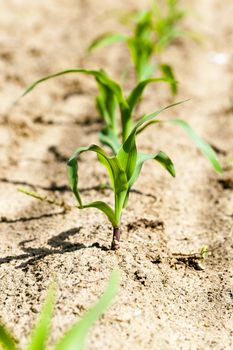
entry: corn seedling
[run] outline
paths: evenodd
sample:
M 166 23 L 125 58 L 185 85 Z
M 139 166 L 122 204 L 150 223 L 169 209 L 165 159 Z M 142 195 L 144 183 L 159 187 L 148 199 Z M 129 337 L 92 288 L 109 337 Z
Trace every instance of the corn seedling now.
M 173 84 L 172 78 L 154 78 L 146 79 L 138 83 L 126 97 L 120 84 L 113 80 L 102 70 L 71 69 L 47 76 L 35 82 L 27 89 L 23 95 L 24 96 L 30 92 L 39 84 L 50 79 L 64 75 L 74 73 L 80 73 L 93 76 L 97 83 L 99 94 L 96 99 L 96 106 L 104 122 L 104 126 L 99 135 L 101 142 L 111 148 L 115 155 L 120 146 L 120 144 L 126 140 L 132 130 L 134 121 L 133 116 L 135 109 L 138 105 L 141 99 L 146 86 L 153 83 L 163 82 Z
M 153 159 L 163 167 L 175 178 L 175 169 L 172 161 L 167 154 L 161 151 L 153 154 L 147 154 L 138 152 L 136 141 L 137 135 L 142 132 L 151 125 L 164 122 L 157 118 L 160 113 L 164 110 L 172 107 L 177 104 L 172 104 L 160 110 L 148 115 L 146 115 L 139 119 L 132 129 L 129 135 L 123 143 L 118 149 L 116 155 L 110 156 L 100 147 L 96 145 L 92 145 L 88 147 L 81 147 L 76 150 L 68 162 L 68 171 L 71 188 L 77 200 L 79 209 L 90 208 L 96 208 L 103 212 L 111 223 L 113 228 L 113 236 L 111 248 L 114 249 L 116 245 L 116 241 L 120 241 L 120 229 L 122 210 L 126 207 L 130 191 L 140 174 L 143 165 L 145 161 Z M 114 209 L 102 201 L 96 201 L 86 204 L 82 201 L 78 186 L 78 163 L 79 155 L 90 151 L 96 153 L 99 162 L 107 169 L 113 192 L 114 192 Z M 210 161 L 217 172 L 221 172 L 221 167 L 214 151 L 205 141 L 201 139 L 185 121 L 180 119 L 171 119 L 166 121 L 181 126 L 196 144 L 202 152 Z
M 119 273 L 115 270 L 111 275 L 108 285 L 104 293 L 96 305 L 89 309 L 80 320 L 71 327 L 56 343 L 52 348 L 55 350 L 83 350 L 88 333 L 93 325 L 108 307 L 115 296 L 117 292 L 119 284 Z M 47 342 L 50 335 L 50 328 L 54 305 L 55 295 L 55 289 L 53 285 L 49 289 L 46 300 L 43 307 L 38 321 L 32 333 L 31 338 L 27 347 L 27 350 L 45 350 L 47 347 Z M 2 322 L 0 322 L 0 346 L 5 350 L 17 350 L 19 349 L 14 337 Z
M 152 10 L 155 19 L 154 23 L 154 27 L 156 35 L 156 51 L 159 52 L 163 51 L 164 49 L 176 39 L 189 35 L 189 32 L 185 31 L 180 24 L 181 22 L 187 14 L 184 10 L 180 8 L 179 4 L 179 0 L 165 0 L 165 7 L 161 1 L 152 1 Z
M 113 230 L 112 248 L 116 246 L 116 241 L 120 241 L 120 227 L 122 211 L 126 207 L 130 191 L 138 177 L 142 168 L 143 164 L 146 160 L 153 159 L 159 163 L 173 176 L 175 176 L 175 170 L 172 160 L 162 151 L 152 154 L 146 154 L 138 152 L 136 144 L 136 139 L 137 135 L 153 124 L 166 122 L 157 118 L 161 112 L 174 106 L 182 102 L 175 103 L 165 107 L 158 111 L 143 116 L 136 121 L 133 120 L 134 109 L 142 95 L 144 89 L 146 85 L 158 79 L 147 79 L 137 84 L 128 97 L 124 97 L 121 86 L 112 80 L 102 71 L 97 71 L 78 69 L 78 70 L 73 69 L 48 76 L 32 84 L 26 91 L 24 95 L 35 88 L 39 84 L 44 81 L 68 73 L 83 73 L 93 75 L 97 80 L 99 84 L 111 92 L 114 102 L 119 105 L 121 120 L 121 126 L 120 139 L 117 132 L 108 124 L 100 134 L 100 140 L 111 148 L 113 155 L 108 155 L 105 150 L 97 145 L 93 145 L 79 148 L 73 154 L 68 163 L 68 170 L 71 188 L 77 200 L 79 209 L 90 208 L 96 208 L 103 212 L 112 224 Z M 78 159 L 80 154 L 90 151 L 96 153 L 98 160 L 107 170 L 114 195 L 114 209 L 102 201 L 96 201 L 86 204 L 82 201 L 78 186 Z M 166 120 L 183 128 L 204 154 L 211 162 L 217 172 L 221 172 L 221 167 L 214 151 L 209 145 L 198 136 L 186 122 L 180 119 Z M 111 104 L 111 100 L 105 99 Z
M 186 36 L 190 33 L 184 30 L 180 25 L 181 20 L 185 17 L 186 13 L 178 7 L 178 0 L 167 0 L 162 4 L 156 1 L 152 1 L 151 9 L 147 11 L 138 11 L 137 13 L 130 16 L 133 22 L 132 34 L 126 35 L 119 33 L 105 33 L 95 39 L 88 48 L 89 53 L 90 52 L 95 49 L 107 46 L 117 42 L 124 42 L 127 44 L 135 70 L 136 77 L 138 82 L 150 78 L 153 74 L 156 68 L 160 69 L 164 77 L 168 78 L 173 81 L 170 85 L 171 92 L 175 95 L 177 92 L 177 84 L 173 70 L 171 66 L 167 64 L 159 62 L 161 59 L 160 55 L 168 45 L 172 43 L 176 39 Z M 151 61 L 154 54 L 156 58 L 156 65 Z

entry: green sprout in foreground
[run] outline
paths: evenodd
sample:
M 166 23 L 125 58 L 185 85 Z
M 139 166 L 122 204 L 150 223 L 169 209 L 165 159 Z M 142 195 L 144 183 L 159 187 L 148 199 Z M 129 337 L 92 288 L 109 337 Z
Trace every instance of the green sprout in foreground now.
M 94 40 L 88 48 L 89 53 L 90 52 L 98 48 L 102 48 L 117 42 L 125 42 L 129 50 L 130 54 L 135 70 L 136 77 L 138 82 L 150 78 L 156 69 L 160 69 L 164 77 L 174 80 L 170 87 L 171 91 L 174 96 L 177 92 L 177 84 L 173 70 L 171 66 L 162 62 L 161 55 L 168 45 L 169 45 L 177 39 L 192 34 L 183 29 L 180 23 L 187 13 L 179 7 L 178 0 L 167 0 L 164 2 L 156 1 L 152 1 L 152 5 L 150 10 L 139 11 L 128 16 L 133 23 L 132 34 L 126 35 L 119 33 L 106 33 L 101 35 Z M 154 63 L 152 59 L 154 55 L 156 61 Z
M 104 293 L 96 305 L 89 309 L 80 320 L 71 327 L 56 343 L 52 348 L 55 350 L 83 350 L 88 333 L 93 325 L 108 307 L 115 296 L 118 289 L 120 279 L 118 271 L 114 271 L 111 275 L 108 285 Z M 54 285 L 51 285 L 48 292 L 47 296 L 38 321 L 32 333 L 30 341 L 27 347 L 27 350 L 45 350 L 47 347 L 47 342 L 50 335 L 50 328 L 54 305 L 55 293 Z M 6 350 L 19 350 L 18 346 L 12 334 L 0 320 L 0 347 Z

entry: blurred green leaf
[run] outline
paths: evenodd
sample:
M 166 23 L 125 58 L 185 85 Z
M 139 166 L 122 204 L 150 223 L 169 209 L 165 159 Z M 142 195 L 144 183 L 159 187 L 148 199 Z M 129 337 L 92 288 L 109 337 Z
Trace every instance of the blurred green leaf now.
M 77 73 L 82 73 L 88 75 L 94 76 L 98 81 L 99 84 L 102 84 L 106 86 L 115 93 L 117 99 L 118 99 L 119 103 L 121 103 L 127 106 L 127 104 L 124 98 L 122 90 L 119 84 L 109 78 L 107 74 L 102 70 L 98 70 L 78 69 L 70 69 L 46 76 L 36 81 L 28 87 L 22 96 L 26 95 L 30 92 L 36 87 L 40 84 L 48 80 L 68 74 Z
M 193 141 L 196 145 L 201 151 L 209 160 L 213 166 L 217 173 L 220 173 L 222 170 L 221 166 L 217 158 L 217 156 L 215 152 L 212 147 L 201 138 L 199 136 L 191 127 L 188 123 L 183 120 L 179 119 L 172 119 L 168 121 L 182 127 Z
M 45 350 L 47 341 L 50 333 L 50 329 L 52 316 L 53 312 L 55 295 L 55 288 L 53 284 L 49 287 L 49 290 L 43 307 L 38 321 L 36 326 L 32 333 L 31 340 L 27 348 L 29 350 Z
M 127 37 L 124 35 L 120 33 L 105 33 L 100 36 L 94 39 L 88 49 L 89 52 L 94 50 L 98 48 L 103 48 L 110 45 L 114 43 L 125 41 L 127 40 Z
M 103 295 L 95 306 L 89 309 L 84 315 L 79 322 L 74 325 L 57 344 L 55 347 L 55 350 L 84 350 L 85 343 L 88 333 L 93 325 L 99 318 L 108 307 L 117 293 L 119 285 L 120 279 L 119 273 L 116 271 L 111 274 L 108 286 Z
M 137 129 L 137 133 L 141 133 L 143 131 L 149 126 L 156 123 L 167 122 L 168 122 L 181 126 L 186 132 L 196 145 L 201 151 L 209 160 L 217 173 L 220 173 L 222 169 L 215 152 L 212 147 L 201 138 L 191 127 L 188 123 L 183 120 L 179 119 L 169 119 L 165 121 L 157 120 L 153 120 L 162 110 L 160 110 L 160 112 L 156 112 L 141 118 L 135 127 Z M 174 105 L 171 105 L 164 109 L 163 110 L 164 110 L 168 108 L 172 108 L 170 107 Z M 178 104 L 183 103 L 178 101 Z
M 147 86 L 148 85 L 152 83 L 162 82 L 166 82 L 167 83 L 174 79 L 173 78 L 169 76 L 167 77 L 152 78 L 144 80 L 138 83 L 135 87 L 131 92 L 127 99 L 128 104 L 131 112 L 132 112 L 140 100 L 141 97 L 144 91 L 144 90 Z
M 149 123 L 151 120 L 153 123 L 157 123 L 157 121 L 154 121 L 154 118 L 158 116 L 158 115 L 164 111 L 173 107 L 181 104 L 189 100 L 181 100 L 183 101 L 176 102 L 164 107 L 164 108 L 161 109 L 150 114 L 146 115 L 139 119 L 131 133 L 132 135 L 135 131 L 137 134 L 139 133 L 143 130 L 146 128 L 141 126 L 146 123 Z M 145 125 L 147 126 L 149 124 Z
M 99 91 L 99 95 L 96 98 L 96 105 L 97 109 L 104 120 L 107 128 L 112 130 L 116 135 L 117 131 L 117 111 L 118 103 L 115 92 L 108 86 L 104 84 L 103 84 L 96 79 L 98 84 Z
M 3 323 L 0 320 L 0 348 L 3 347 L 2 349 L 7 350 L 17 350 L 17 347 L 13 336 Z
M 177 89 L 178 83 L 175 79 L 174 71 L 173 70 L 171 66 L 167 64 L 162 64 L 161 63 L 160 68 L 164 75 L 164 77 L 168 79 L 170 83 L 170 88 L 173 95 L 176 95 L 177 93 Z

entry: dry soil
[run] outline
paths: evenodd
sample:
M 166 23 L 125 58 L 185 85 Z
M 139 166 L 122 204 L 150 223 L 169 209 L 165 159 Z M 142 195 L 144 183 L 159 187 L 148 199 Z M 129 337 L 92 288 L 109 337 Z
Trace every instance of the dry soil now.
M 130 66 L 127 51 L 123 44 L 97 51 L 90 56 L 85 55 L 85 48 L 96 35 L 104 31 L 123 30 L 117 16 L 129 10 L 146 7 L 146 1 L 107 0 L 102 3 L 96 0 L 5 0 L 0 3 L 0 87 L 1 94 L 0 113 L 0 239 L 0 316 L 19 340 L 20 347 L 25 348 L 27 338 L 39 312 L 50 280 L 56 278 L 58 285 L 57 301 L 50 343 L 56 339 L 101 295 L 112 269 L 116 267 L 121 271 L 121 287 L 111 307 L 93 328 L 87 343 L 87 350 L 144 350 L 159 349 L 172 350 L 233 349 L 233 264 L 232 260 L 233 186 L 233 168 L 229 162 L 233 157 L 233 49 L 232 0 L 192 0 L 184 2 L 190 13 L 185 25 L 201 35 L 203 44 L 198 44 L 187 38 L 171 46 L 164 55 L 164 60 L 173 65 L 180 83 L 178 100 L 187 99 L 192 100 L 165 113 L 163 117 L 183 117 L 216 149 L 223 168 L 222 174 L 216 175 L 209 163 L 180 129 L 174 126 L 151 127 L 139 140 L 138 145 L 141 150 L 150 152 L 162 149 L 173 158 L 177 171 L 177 177 L 173 179 L 151 161 L 145 165 L 142 174 L 130 196 L 129 204 L 122 217 L 122 241 L 117 251 L 108 250 L 111 240 L 111 228 L 103 215 L 95 210 L 73 210 L 66 212 L 61 208 L 41 202 L 16 191 L 19 186 L 76 204 L 69 189 L 65 163 L 76 147 L 98 142 L 98 131 L 101 125 L 93 103 L 97 87 L 92 79 L 79 75 L 64 77 L 44 84 L 11 109 L 12 105 L 28 84 L 44 75 L 63 69 L 80 67 L 105 69 L 118 80 L 123 68 Z M 80 168 L 80 186 L 85 202 L 99 197 L 111 202 L 111 192 L 107 190 L 98 191 L 96 186 L 108 178 L 93 156 L 82 157 Z M 153 85 L 148 89 L 140 110 L 150 112 L 168 103 L 171 98 L 165 85 Z M 193 257 L 203 245 L 208 246 L 210 253 L 203 266 Z M 125 87 L 133 86 L 133 77 L 131 68 Z

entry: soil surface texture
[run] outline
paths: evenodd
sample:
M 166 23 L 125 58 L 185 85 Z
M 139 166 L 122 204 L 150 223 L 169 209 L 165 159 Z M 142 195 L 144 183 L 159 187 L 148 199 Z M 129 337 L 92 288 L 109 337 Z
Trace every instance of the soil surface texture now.
M 110 251 L 112 230 L 104 215 L 96 210 L 70 210 L 36 200 L 17 191 L 20 186 L 75 206 L 74 197 L 69 188 L 66 163 L 75 148 L 97 142 L 101 123 L 95 108 L 96 85 L 92 78 L 76 74 L 58 78 L 43 84 L 12 107 L 14 102 L 29 84 L 45 75 L 69 68 L 103 68 L 113 77 L 119 80 L 124 67 L 129 67 L 129 75 L 125 85 L 126 90 L 133 86 L 134 80 L 127 49 L 122 43 L 88 54 L 84 51 L 94 37 L 106 31 L 126 30 L 118 19 L 124 12 L 148 6 L 147 1 L 106 0 L 102 3 L 96 0 L 5 0 L 0 3 L 0 219 L 0 317 L 13 332 L 23 350 L 26 346 L 28 337 L 40 311 L 50 280 L 56 279 L 58 286 L 57 299 L 50 340 L 51 344 L 99 298 L 113 269 L 118 268 L 121 272 L 121 283 L 118 294 L 111 306 L 94 326 L 87 342 L 86 350 L 207 350 L 233 350 L 233 167 L 230 162 L 233 157 L 233 45 L 232 0 L 190 0 L 183 3 L 190 12 L 184 24 L 200 35 L 203 42 L 199 44 L 187 38 L 170 46 L 163 55 L 163 60 L 173 65 L 179 81 L 179 93 L 175 100 L 191 100 L 164 113 L 162 118 L 182 118 L 189 122 L 198 133 L 213 146 L 223 167 L 222 174 L 216 174 L 208 162 L 179 127 L 169 124 L 148 128 L 138 140 L 139 150 L 150 153 L 162 150 L 172 158 L 178 175 L 173 179 L 153 161 L 146 163 L 130 197 L 122 218 L 122 239 L 119 250 Z M 112 192 L 107 189 L 99 189 L 98 185 L 107 181 L 107 174 L 92 154 L 85 154 L 80 161 L 80 187 L 84 202 L 100 199 L 112 202 Z M 145 98 L 137 113 L 151 112 L 171 102 L 169 88 L 162 84 L 152 84 L 146 91 Z M 199 253 L 202 246 L 208 246 L 209 256 L 202 262 Z

